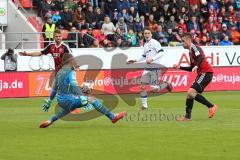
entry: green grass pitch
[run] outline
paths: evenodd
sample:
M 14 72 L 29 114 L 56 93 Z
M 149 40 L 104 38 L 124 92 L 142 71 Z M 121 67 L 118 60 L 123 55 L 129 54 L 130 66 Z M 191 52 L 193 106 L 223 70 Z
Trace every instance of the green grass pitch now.
M 150 109 L 139 116 L 138 112 L 140 104 L 140 100 L 138 97 L 136 106 L 129 106 L 121 100 L 118 106 L 114 111 L 126 110 L 128 113 L 127 117 L 114 125 L 109 120 L 103 116 L 89 121 L 81 122 L 68 122 L 60 120 L 53 125 L 46 129 L 39 129 L 38 127 L 40 122 L 49 118 L 54 112 L 53 106 L 48 113 L 42 112 L 41 105 L 44 98 L 3 99 L 0 99 L 0 160 L 111 160 L 156 160 L 154 159 L 168 160 L 239 160 L 240 156 L 239 152 L 240 146 L 240 101 L 239 92 L 209 92 L 204 94 L 209 100 L 219 105 L 219 110 L 213 119 L 209 120 L 207 108 L 196 102 L 193 109 L 193 120 L 190 122 L 177 122 L 170 115 L 184 114 L 186 93 L 181 93 L 167 94 L 156 97 L 149 98 Z M 154 118 L 149 115 L 154 114 L 159 115 L 160 113 L 170 117 Z M 124 96 L 132 98 L 131 94 Z

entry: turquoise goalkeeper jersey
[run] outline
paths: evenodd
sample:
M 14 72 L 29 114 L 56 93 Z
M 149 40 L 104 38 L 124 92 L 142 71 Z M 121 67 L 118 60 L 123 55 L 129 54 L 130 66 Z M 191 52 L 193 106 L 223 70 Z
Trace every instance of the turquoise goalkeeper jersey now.
M 60 101 L 65 99 L 66 101 L 66 98 L 79 98 L 82 94 L 77 82 L 76 76 L 76 72 L 71 68 L 68 66 L 63 66 L 59 71 L 56 76 L 54 85 L 53 89 L 57 92 L 57 100 Z

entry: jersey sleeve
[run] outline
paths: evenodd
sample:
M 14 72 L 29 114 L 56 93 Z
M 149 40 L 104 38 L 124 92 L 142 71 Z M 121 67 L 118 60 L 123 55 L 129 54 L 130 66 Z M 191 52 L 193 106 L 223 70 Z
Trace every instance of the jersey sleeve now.
M 51 44 L 48 45 L 48 46 L 44 48 L 41 52 L 42 54 L 46 55 L 50 53 Z
M 72 53 L 72 51 L 69 47 L 68 45 L 64 45 L 64 53 Z
M 197 56 L 201 55 L 200 52 L 200 51 L 194 44 L 192 47 L 194 51 L 195 56 Z
M 79 88 L 76 76 L 76 72 L 74 70 L 70 72 L 72 73 L 69 74 L 69 78 L 70 84 L 72 87 L 72 92 L 78 94 L 76 95 L 81 95 L 82 94 L 80 88 Z
M 69 79 L 72 86 L 78 86 L 76 75 L 76 72 L 75 71 L 71 71 L 71 73 L 69 75 Z
M 160 52 L 162 49 L 161 44 L 157 41 L 155 41 L 154 46 L 154 47 L 156 51 L 156 52 Z
M 203 57 L 201 53 L 203 52 L 201 48 L 194 45 L 192 46 L 194 47 L 192 47 L 194 51 L 194 53 L 197 59 L 196 62 L 196 66 L 200 67 L 201 64 L 203 60 Z
M 156 41 L 154 44 L 154 49 L 156 50 L 156 54 L 153 58 L 152 57 L 153 61 L 158 59 L 162 57 L 164 53 L 164 50 L 162 48 L 160 43 Z

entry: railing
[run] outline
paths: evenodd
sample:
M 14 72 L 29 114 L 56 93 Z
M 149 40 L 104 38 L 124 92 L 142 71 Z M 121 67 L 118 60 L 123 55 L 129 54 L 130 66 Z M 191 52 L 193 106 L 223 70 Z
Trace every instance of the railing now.
M 18 32 L 6 32 L 4 33 L 0 33 L 1 34 L 5 34 L 3 35 L 7 37 L 13 35 L 16 37 L 14 41 L 10 41 L 6 40 L 5 41 L 1 39 L 0 40 L 0 44 L 2 44 L 2 46 L 7 46 L 7 44 L 17 44 L 15 48 L 16 49 L 34 49 L 32 48 L 25 48 L 24 45 L 28 43 L 37 43 L 52 42 L 50 41 L 43 41 L 39 40 L 35 41 L 36 40 L 30 40 L 28 35 L 38 35 L 42 36 L 44 33 L 45 32 L 30 33 L 26 32 L 22 33 Z M 79 37 L 78 37 L 79 32 L 69 32 L 69 34 L 75 34 L 76 36 L 76 40 L 63 40 L 63 42 L 68 43 L 76 43 L 76 48 L 77 48 L 81 47 L 78 45 Z M 84 34 L 86 34 L 95 40 L 96 40 L 95 38 L 90 35 L 86 33 Z M 2 35 L 0 36 L 1 38 L 2 36 Z M 20 46 L 22 47 L 19 47 Z

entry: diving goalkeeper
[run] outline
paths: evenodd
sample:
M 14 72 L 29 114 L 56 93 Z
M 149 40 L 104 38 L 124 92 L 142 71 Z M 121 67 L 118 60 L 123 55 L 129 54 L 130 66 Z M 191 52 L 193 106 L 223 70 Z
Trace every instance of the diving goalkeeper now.
M 45 102 L 43 106 L 43 109 L 46 113 L 49 109 L 52 101 L 55 97 L 56 95 L 58 104 L 61 108 L 61 111 L 52 116 L 49 120 L 42 122 L 39 127 L 41 128 L 45 128 L 51 125 L 57 120 L 63 117 L 71 112 L 77 108 L 93 106 L 97 111 L 105 115 L 106 116 L 114 123 L 121 119 L 125 116 L 126 112 L 122 112 L 118 114 L 113 113 L 107 108 L 97 99 L 91 94 L 91 90 L 88 86 L 84 86 L 80 89 L 77 82 L 76 77 L 76 73 L 73 67 L 74 67 L 75 63 L 73 56 L 70 54 L 65 54 L 63 57 L 63 66 L 57 74 L 56 77 L 53 89 L 52 90 L 49 98 Z

